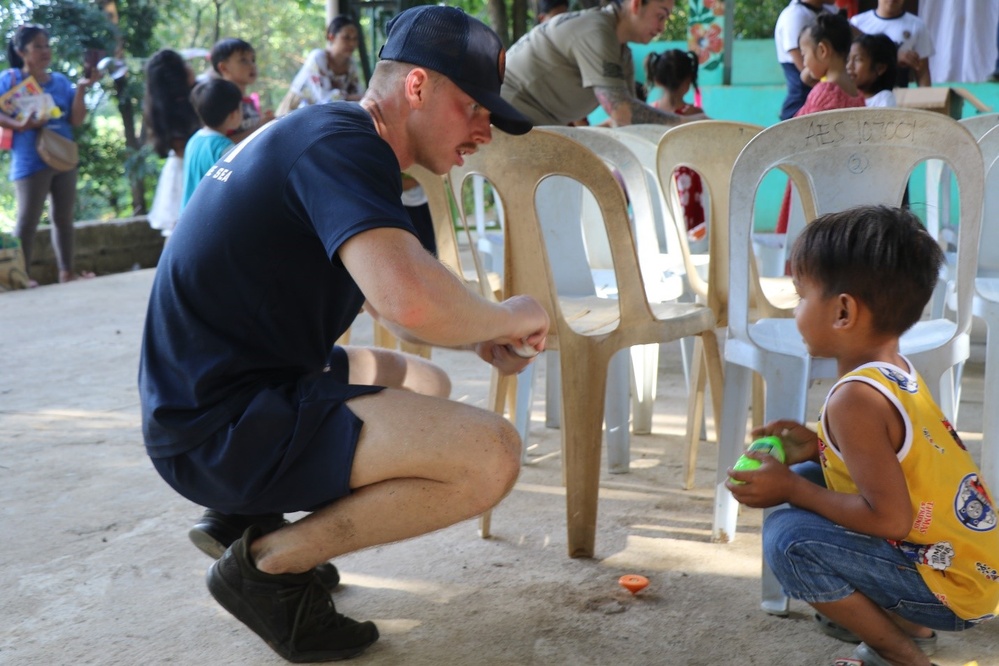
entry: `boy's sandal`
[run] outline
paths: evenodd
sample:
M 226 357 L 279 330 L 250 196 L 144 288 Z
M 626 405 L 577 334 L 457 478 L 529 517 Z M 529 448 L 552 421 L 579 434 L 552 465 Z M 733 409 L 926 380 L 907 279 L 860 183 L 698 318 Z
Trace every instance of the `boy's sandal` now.
M 872 648 L 865 643 L 861 642 L 853 651 L 850 658 L 841 658 L 837 659 L 833 662 L 833 666 L 893 666 Z
M 861 639 L 848 629 L 837 624 L 827 617 L 820 613 L 815 613 L 815 619 L 821 631 L 827 635 L 845 642 L 860 643 Z M 928 656 L 932 656 L 937 650 L 937 633 L 933 632 L 930 637 L 911 637 L 913 641 L 922 652 Z

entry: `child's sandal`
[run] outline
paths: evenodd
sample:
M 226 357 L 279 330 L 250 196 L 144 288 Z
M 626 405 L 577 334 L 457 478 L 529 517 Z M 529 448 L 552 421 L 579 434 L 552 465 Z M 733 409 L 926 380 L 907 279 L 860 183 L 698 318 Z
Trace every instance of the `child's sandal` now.
M 883 658 L 872 648 L 865 643 L 861 642 L 854 650 L 850 658 L 841 658 L 837 659 L 833 662 L 833 666 L 893 666 Z

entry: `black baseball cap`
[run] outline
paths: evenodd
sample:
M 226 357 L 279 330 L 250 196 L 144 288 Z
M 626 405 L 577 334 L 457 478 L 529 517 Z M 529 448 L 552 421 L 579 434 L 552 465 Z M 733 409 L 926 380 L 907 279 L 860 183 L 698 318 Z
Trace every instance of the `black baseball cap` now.
M 404 62 L 430 69 L 447 77 L 462 90 L 489 111 L 491 123 L 506 133 L 518 135 L 528 132 L 533 126 L 532 122 L 501 97 L 500 92 L 505 72 L 505 50 L 498 35 L 486 25 L 458 8 L 434 5 L 424 5 L 407 9 L 390 20 L 386 27 L 387 40 L 379 52 L 380 59 Z

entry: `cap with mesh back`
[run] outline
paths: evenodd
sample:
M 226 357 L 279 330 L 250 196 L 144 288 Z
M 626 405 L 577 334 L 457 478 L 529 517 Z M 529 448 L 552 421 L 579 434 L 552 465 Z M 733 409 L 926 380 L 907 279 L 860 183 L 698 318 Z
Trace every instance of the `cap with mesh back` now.
M 447 77 L 462 90 L 489 111 L 492 124 L 503 131 L 512 134 L 524 134 L 532 128 L 532 122 L 501 97 L 500 92 L 505 72 L 505 50 L 498 35 L 487 26 L 458 8 L 433 5 L 412 7 L 397 15 L 386 26 L 387 39 L 379 54 L 380 59 L 404 62 L 430 69 Z

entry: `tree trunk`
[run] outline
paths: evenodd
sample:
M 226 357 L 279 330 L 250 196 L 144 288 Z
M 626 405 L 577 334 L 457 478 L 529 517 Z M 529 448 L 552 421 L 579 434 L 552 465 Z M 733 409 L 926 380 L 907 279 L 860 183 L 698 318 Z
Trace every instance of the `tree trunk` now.
M 503 0 L 488 0 L 487 10 L 492 28 L 499 36 L 503 44 L 508 47 L 511 43 L 508 18 L 505 1 Z M 521 3 L 525 0 L 519 0 Z
M 115 81 L 115 86 L 118 102 L 118 107 L 122 119 L 126 146 L 133 153 L 137 152 L 142 148 L 140 140 L 135 131 L 135 108 L 132 102 L 132 98 L 127 94 L 127 76 Z M 128 175 L 132 203 L 133 215 L 142 215 L 147 213 L 145 198 L 145 189 L 143 179 L 138 175 L 134 173 Z
M 513 28 L 511 43 L 515 42 L 528 31 L 527 16 L 528 5 L 527 0 L 512 0 L 511 6 L 512 14 L 512 30 Z

